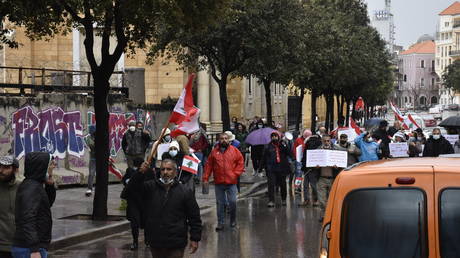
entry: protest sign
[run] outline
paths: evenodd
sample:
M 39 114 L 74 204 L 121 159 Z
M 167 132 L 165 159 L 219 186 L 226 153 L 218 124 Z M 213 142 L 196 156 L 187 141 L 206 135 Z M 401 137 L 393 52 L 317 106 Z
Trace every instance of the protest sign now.
M 163 153 L 168 152 L 169 150 L 169 143 L 165 144 L 160 144 L 158 145 L 157 154 L 157 160 L 162 160 L 162 157 Z
M 319 150 L 307 150 L 306 165 L 308 167 L 317 167 L 315 166 L 324 167 L 330 167 L 334 166 L 341 167 L 347 167 L 347 163 L 348 157 L 346 151 L 342 151 L 326 150 L 323 149 Z
M 405 142 L 401 142 L 403 143 L 390 143 L 389 146 L 390 151 L 390 155 L 395 158 L 398 157 L 409 157 L 408 152 L 408 144 Z

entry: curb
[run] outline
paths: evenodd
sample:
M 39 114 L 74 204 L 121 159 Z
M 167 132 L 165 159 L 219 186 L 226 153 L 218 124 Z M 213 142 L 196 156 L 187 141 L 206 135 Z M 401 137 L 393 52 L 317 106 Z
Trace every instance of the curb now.
M 49 247 L 49 251 L 57 251 L 57 250 L 85 242 L 87 242 L 119 233 L 120 233 L 130 230 L 130 222 L 127 220 L 122 220 L 124 221 L 114 223 L 109 225 L 92 229 L 87 230 L 52 240 Z M 245 192 L 241 193 L 239 199 L 247 198 L 253 193 L 261 186 L 267 182 L 265 181 L 261 181 L 255 183 L 250 187 Z M 211 212 L 216 208 L 213 206 L 200 209 L 200 213 L 202 216 Z

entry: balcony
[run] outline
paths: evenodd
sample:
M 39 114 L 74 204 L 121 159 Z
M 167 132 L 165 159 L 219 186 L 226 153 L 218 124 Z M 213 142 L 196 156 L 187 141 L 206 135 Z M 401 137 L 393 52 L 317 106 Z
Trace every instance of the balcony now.
M 459 28 L 460 26 L 460 21 L 455 21 L 453 25 L 453 28 Z
M 453 51 L 449 51 L 449 55 L 452 57 L 460 57 L 460 50 L 451 50 Z

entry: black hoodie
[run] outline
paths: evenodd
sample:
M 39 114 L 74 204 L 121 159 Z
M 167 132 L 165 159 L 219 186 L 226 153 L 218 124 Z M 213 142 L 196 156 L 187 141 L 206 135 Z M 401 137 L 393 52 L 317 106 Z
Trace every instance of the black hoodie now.
M 51 159 L 51 154 L 43 152 L 32 152 L 25 155 L 24 170 L 25 179 L 20 185 L 17 191 L 16 198 L 15 216 L 16 230 L 12 246 L 26 248 L 30 248 L 31 252 L 36 252 L 41 248 L 47 249 L 51 240 L 52 222 L 51 212 L 50 208 L 54 202 L 56 195 L 56 191 L 53 185 L 49 185 L 43 186 L 46 180 L 46 175 Z

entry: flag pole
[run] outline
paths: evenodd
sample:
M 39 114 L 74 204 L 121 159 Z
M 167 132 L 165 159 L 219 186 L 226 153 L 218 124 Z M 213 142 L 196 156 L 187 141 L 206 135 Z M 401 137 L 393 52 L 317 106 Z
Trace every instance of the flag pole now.
M 157 150 L 161 140 L 165 135 L 166 134 L 166 130 L 169 126 L 170 125 L 169 118 L 168 119 L 163 127 L 162 132 L 161 130 L 161 134 L 159 137 L 157 141 L 152 148 L 150 153 L 147 159 L 147 163 L 150 165 L 153 159 L 156 154 Z

